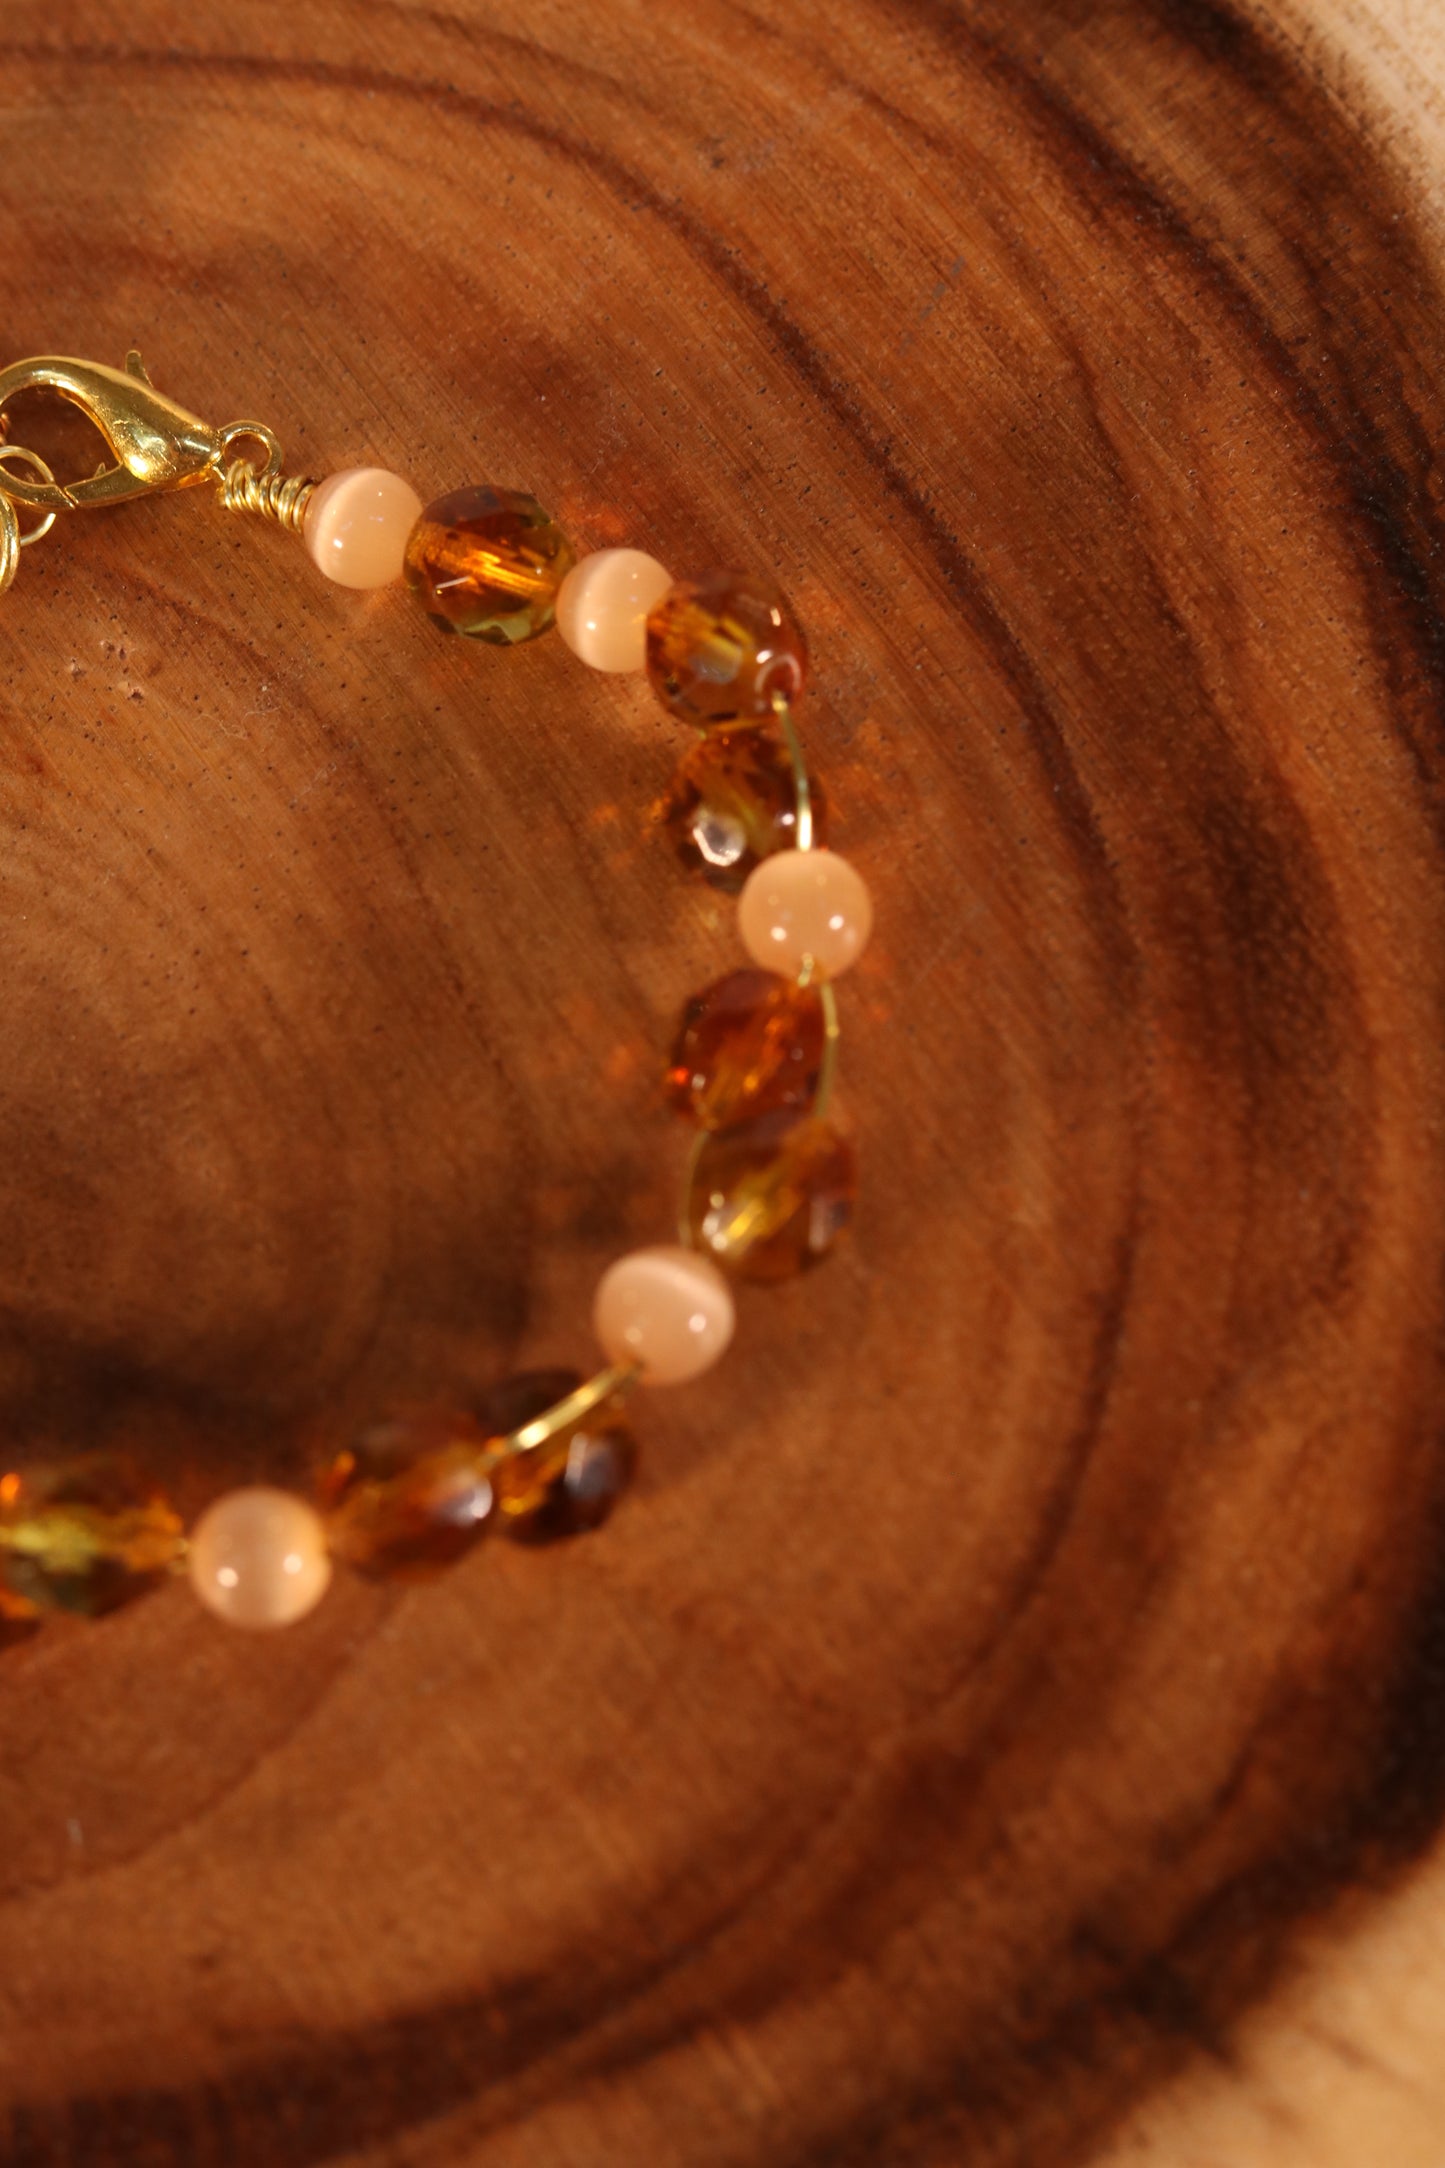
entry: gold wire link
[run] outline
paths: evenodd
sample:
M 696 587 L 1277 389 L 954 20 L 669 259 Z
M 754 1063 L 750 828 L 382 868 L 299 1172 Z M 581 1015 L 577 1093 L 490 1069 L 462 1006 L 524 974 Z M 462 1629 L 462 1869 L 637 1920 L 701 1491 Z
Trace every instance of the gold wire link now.
M 820 998 L 824 1016 L 825 1034 L 824 1055 L 812 1112 L 820 1120 L 826 1112 L 832 1096 L 836 1075 L 841 1034 L 841 1027 L 834 988 L 831 981 L 825 979 L 820 986 Z
M 791 706 L 785 693 L 775 692 L 772 698 L 773 711 L 783 735 L 793 773 L 796 813 L 796 848 L 806 851 L 814 847 L 814 828 L 811 787 L 801 741 L 792 717 Z
M 776 691 L 772 697 L 774 714 L 782 733 L 792 769 L 795 794 L 796 824 L 796 849 L 809 852 L 816 846 L 810 780 L 801 741 L 786 694 Z M 809 987 L 815 976 L 815 960 L 810 956 L 804 958 L 797 981 L 800 987 Z M 837 1036 L 836 1008 L 832 1007 L 831 1039 L 835 1041 Z
M 317 485 L 315 479 L 304 475 L 288 476 L 268 470 L 258 470 L 250 462 L 238 458 L 223 471 L 219 484 L 220 503 L 228 511 L 249 513 L 269 519 L 288 531 L 299 534 L 303 529 L 306 508 Z
M 689 1151 L 684 1172 L 678 1221 L 678 1235 L 681 1246 L 694 1251 L 697 1246 L 691 1220 L 691 1197 L 702 1153 L 712 1134 L 709 1130 L 699 1128 L 695 1134 Z
M 572 1393 L 508 1436 L 493 1458 L 509 1458 L 532 1451 L 550 1441 L 553 1437 L 580 1422 L 595 1409 L 636 1383 L 641 1373 L 636 1364 L 614 1365 L 598 1373 Z

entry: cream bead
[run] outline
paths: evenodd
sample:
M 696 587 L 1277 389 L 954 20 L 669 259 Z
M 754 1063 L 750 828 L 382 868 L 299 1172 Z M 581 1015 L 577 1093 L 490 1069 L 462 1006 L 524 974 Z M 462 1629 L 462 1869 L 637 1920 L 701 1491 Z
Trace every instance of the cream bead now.
M 652 556 L 634 549 L 614 548 L 601 550 L 581 558 L 567 574 L 558 593 L 555 609 L 556 627 L 567 646 L 591 667 L 608 672 L 640 671 L 645 666 L 646 622 L 650 611 L 672 585 L 671 574 Z
M 401 577 L 407 540 L 422 510 L 421 499 L 404 479 L 379 467 L 357 467 L 339 471 L 318 484 L 307 503 L 303 526 L 305 543 L 314 561 L 329 578 L 350 589 L 376 589 Z
M 708 1260 L 681 1246 L 661 1246 L 636 1251 L 614 1262 L 602 1276 L 594 1303 L 594 1325 L 598 1340 L 612 1364 L 639 1364 L 645 1384 L 657 1385 L 684 1383 L 702 1374 L 721 1356 L 732 1338 L 736 1315 L 731 1291 L 720 1272 Z
M 222 1496 L 201 1517 L 190 1537 L 188 1565 L 192 1585 L 203 1603 L 227 1624 L 260 1630 L 289 1624 L 308 1614 L 325 1594 L 332 1573 L 320 1516 L 301 1498 L 281 1490 L 260 1486 L 238 1489 Z
M 846 859 L 826 849 L 790 850 L 769 855 L 755 868 L 738 898 L 738 927 L 747 952 L 761 967 L 785 974 L 800 971 L 808 962 L 824 977 L 836 977 L 850 967 L 864 951 L 872 928 L 872 903 L 866 883 Z

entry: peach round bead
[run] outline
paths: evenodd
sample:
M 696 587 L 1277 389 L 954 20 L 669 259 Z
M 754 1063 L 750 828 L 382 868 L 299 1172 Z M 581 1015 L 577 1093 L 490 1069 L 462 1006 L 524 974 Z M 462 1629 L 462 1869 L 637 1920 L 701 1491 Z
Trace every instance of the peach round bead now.
M 638 1364 L 644 1383 L 651 1385 L 682 1384 L 702 1374 L 722 1355 L 732 1338 L 735 1322 L 734 1301 L 726 1280 L 712 1262 L 681 1246 L 660 1246 L 636 1251 L 614 1262 L 602 1276 L 595 1299 L 594 1324 L 598 1340 L 612 1364 Z
M 359 467 L 339 471 L 318 484 L 307 503 L 303 520 L 304 541 L 314 561 L 331 580 L 351 589 L 372 590 L 401 578 L 407 540 L 422 510 L 421 499 L 404 479 L 385 469 Z
M 825 977 L 837 977 L 859 959 L 872 929 L 872 902 L 866 883 L 846 859 L 826 849 L 792 850 L 775 853 L 762 861 L 747 880 L 738 901 L 738 927 L 748 954 L 763 968 L 780 973 L 800 972 L 806 964 Z
M 222 1496 L 201 1516 L 190 1537 L 188 1565 L 191 1582 L 202 1603 L 226 1623 L 248 1629 L 269 1629 L 293 1623 L 308 1614 L 323 1597 L 332 1575 L 324 1527 L 319 1515 L 300 1497 L 278 1489 L 260 1486 L 238 1489 Z
M 671 574 L 653 557 L 635 549 L 608 548 L 583 556 L 566 575 L 556 599 L 555 618 L 557 629 L 567 646 L 586 664 L 603 672 L 637 672 L 645 668 L 647 617 L 672 584 Z

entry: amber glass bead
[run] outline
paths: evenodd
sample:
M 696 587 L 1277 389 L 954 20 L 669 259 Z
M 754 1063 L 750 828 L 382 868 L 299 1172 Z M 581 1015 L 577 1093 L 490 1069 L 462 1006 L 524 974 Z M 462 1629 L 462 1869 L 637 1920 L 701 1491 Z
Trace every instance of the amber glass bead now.
M 759 723 L 773 718 L 775 696 L 794 700 L 803 688 L 807 669 L 807 646 L 778 587 L 765 576 L 713 570 L 694 580 L 675 583 L 655 606 L 647 618 L 646 667 L 652 687 L 669 712 L 704 727 Z
M 595 1417 L 571 1435 L 561 1456 L 553 1456 L 546 1469 L 527 1470 L 521 1464 L 529 1455 L 502 1465 L 498 1475 L 508 1487 L 500 1495 L 511 1502 L 511 1510 L 504 1510 L 499 1524 L 512 1539 L 540 1545 L 600 1528 L 635 1477 L 637 1447 L 629 1430 L 618 1421 L 600 1427 Z
M 486 1530 L 495 1502 L 488 1467 L 488 1429 L 468 1414 L 426 1410 L 403 1414 L 373 1426 L 332 1461 L 319 1478 L 319 1499 L 331 1552 L 367 1576 L 418 1580 L 432 1577 L 466 1553 Z
M 152 1588 L 184 1556 L 185 1542 L 181 1520 L 163 1494 L 127 1461 L 107 1458 L 0 1477 L 0 1616 L 12 1619 L 31 1618 L 48 1611 L 73 1611 L 95 1616 L 116 1609 Z
M 499 1459 L 493 1468 L 498 1527 L 517 1540 L 541 1544 L 601 1526 L 633 1476 L 637 1450 L 615 1402 L 605 1402 L 540 1446 Z M 565 1370 L 522 1373 L 496 1387 L 482 1405 L 486 1418 L 498 1439 L 516 1432 L 570 1396 L 583 1383 L 579 1374 Z
M 574 552 L 554 520 L 530 494 L 476 484 L 453 492 L 427 506 L 412 530 L 405 549 L 404 578 L 438 625 L 495 645 L 511 645 L 536 637 L 553 623 L 557 592 L 574 561 Z
M 732 729 L 708 734 L 680 764 L 668 794 L 656 808 L 685 867 L 702 874 L 710 884 L 732 895 L 739 892 L 751 871 L 765 856 L 797 845 L 796 781 L 787 748 L 772 730 Z M 810 777 L 813 840 L 820 845 L 827 840 L 827 806 L 821 785 Z
M 802 986 L 770 972 L 744 968 L 728 974 L 691 999 L 685 1009 L 665 1081 L 670 1104 L 706 1129 L 725 1129 L 771 1110 L 806 1108 L 817 1091 L 826 1043 L 825 1013 L 818 986 Z
M 775 1281 L 794 1275 L 826 1257 L 851 1218 L 857 1185 L 856 1155 L 849 1139 L 830 1121 L 774 1113 L 707 1138 L 695 1163 L 687 1201 L 688 1220 L 697 1249 L 731 1272 L 750 1280 Z

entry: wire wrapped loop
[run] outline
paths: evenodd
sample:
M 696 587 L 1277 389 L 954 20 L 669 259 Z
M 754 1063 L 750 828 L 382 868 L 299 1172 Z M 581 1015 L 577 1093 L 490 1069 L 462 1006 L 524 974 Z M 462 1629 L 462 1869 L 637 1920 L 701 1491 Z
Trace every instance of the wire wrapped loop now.
M 268 469 L 260 471 L 244 459 L 236 459 L 223 471 L 219 486 L 220 501 L 227 510 L 251 513 L 271 520 L 288 531 L 300 534 L 307 505 L 316 485 L 315 479 L 303 475 L 288 477 Z

